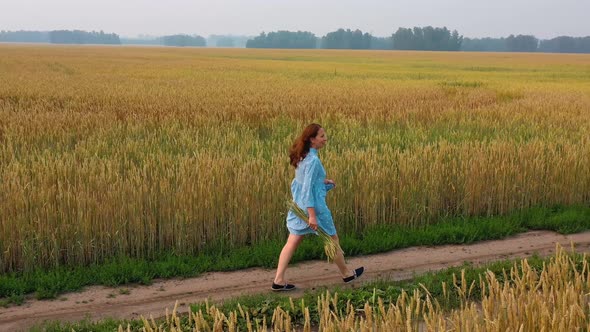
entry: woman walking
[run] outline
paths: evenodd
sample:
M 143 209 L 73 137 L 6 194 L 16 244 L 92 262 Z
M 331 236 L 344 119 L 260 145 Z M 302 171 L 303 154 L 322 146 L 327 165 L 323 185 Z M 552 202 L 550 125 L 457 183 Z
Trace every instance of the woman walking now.
M 335 187 L 334 181 L 327 179 L 325 170 L 318 156 L 318 151 L 327 143 L 327 136 L 324 129 L 319 124 L 309 124 L 295 141 L 290 150 L 290 164 L 295 167 L 295 177 L 291 185 L 292 198 L 298 206 L 307 212 L 309 224 L 296 216 L 291 210 L 287 217 L 287 227 L 290 233 L 286 243 L 281 252 L 279 259 L 276 275 L 272 285 L 272 291 L 286 291 L 295 289 L 295 285 L 287 283 L 285 277 L 285 272 L 291 258 L 306 234 L 315 234 L 319 226 L 338 244 L 339 240 L 330 211 L 325 202 L 327 192 Z M 361 276 L 364 271 L 364 266 L 350 271 L 346 265 L 342 251 L 338 250 L 334 259 L 344 282 L 348 283 Z

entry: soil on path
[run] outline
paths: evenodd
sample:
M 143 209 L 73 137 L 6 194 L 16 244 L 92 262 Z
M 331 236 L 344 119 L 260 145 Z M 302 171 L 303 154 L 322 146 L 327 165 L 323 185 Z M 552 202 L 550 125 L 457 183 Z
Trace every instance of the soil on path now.
M 158 317 L 164 315 L 166 307 L 170 309 L 179 301 L 179 312 L 186 312 L 190 303 L 202 302 L 206 300 L 217 301 L 243 295 L 269 292 L 275 270 L 255 268 L 231 272 L 213 272 L 189 279 L 157 280 L 150 286 L 127 286 L 116 288 L 97 286 L 87 287 L 81 292 L 65 294 L 54 300 L 27 300 L 23 305 L 0 309 L 0 331 L 21 331 L 47 320 L 77 321 L 86 318 L 97 320 L 106 318 L 129 319 L 137 318 L 141 315 Z M 349 267 L 365 266 L 366 274 L 356 282 L 356 286 L 373 279 L 391 279 L 395 280 L 410 279 L 415 275 L 459 265 L 465 262 L 480 264 L 497 260 L 528 257 L 536 253 L 544 256 L 554 253 L 557 242 L 568 249 L 574 243 L 577 252 L 590 252 L 590 232 L 575 234 L 566 236 L 546 231 L 534 231 L 501 240 L 488 241 L 467 245 L 449 245 L 433 247 L 413 247 L 375 255 L 355 257 L 348 259 Z M 297 284 L 298 290 L 288 294 L 295 296 L 303 294 L 304 290 L 323 286 L 342 285 L 342 281 L 335 266 L 322 261 L 313 261 L 291 265 L 287 272 L 289 280 Z M 349 287 L 356 287 L 354 283 Z

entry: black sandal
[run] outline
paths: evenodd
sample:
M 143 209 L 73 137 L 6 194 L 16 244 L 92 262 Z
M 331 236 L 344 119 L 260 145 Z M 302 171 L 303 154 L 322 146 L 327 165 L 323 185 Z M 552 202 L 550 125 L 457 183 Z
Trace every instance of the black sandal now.
M 349 283 L 358 278 L 364 273 L 364 267 L 360 267 L 356 269 L 355 268 L 353 275 L 348 277 L 343 278 L 343 280 L 345 283 Z
M 290 291 L 296 289 L 295 285 L 291 284 L 287 284 L 281 285 L 282 284 L 277 284 L 273 282 L 271 289 L 274 291 Z

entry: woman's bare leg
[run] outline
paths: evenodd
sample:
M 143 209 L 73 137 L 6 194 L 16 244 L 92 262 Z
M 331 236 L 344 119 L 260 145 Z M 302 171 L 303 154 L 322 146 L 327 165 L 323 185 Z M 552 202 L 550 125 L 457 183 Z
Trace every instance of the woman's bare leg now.
M 303 239 L 303 235 L 298 235 L 290 234 L 280 254 L 275 278 L 273 283 L 284 285 L 286 282 L 284 277 L 288 264 L 294 253 Z
M 335 256 L 334 259 L 334 263 L 337 265 L 340 272 L 343 278 L 348 277 L 354 274 L 354 272 L 348 269 L 346 264 L 345 261 L 344 256 L 342 251 L 338 251 Z M 334 235 L 330 237 L 334 240 L 335 243 L 339 245 L 339 239 L 337 235 Z

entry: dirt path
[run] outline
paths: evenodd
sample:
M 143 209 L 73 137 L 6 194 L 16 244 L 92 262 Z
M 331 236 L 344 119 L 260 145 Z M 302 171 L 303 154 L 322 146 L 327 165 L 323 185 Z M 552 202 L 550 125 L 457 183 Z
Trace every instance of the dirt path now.
M 0 309 L 0 331 L 19 331 L 46 320 L 64 320 L 75 321 L 89 317 L 94 320 L 104 319 L 108 317 L 126 319 L 138 318 L 141 314 L 147 317 L 151 314 L 155 317 L 163 315 L 166 308 L 172 308 L 178 299 L 180 311 L 186 311 L 190 303 L 201 302 L 208 298 L 214 301 L 248 294 L 269 292 L 269 287 L 274 276 L 274 270 L 256 268 L 232 272 L 219 272 L 207 273 L 195 278 L 180 280 L 156 280 L 151 286 L 128 286 L 116 288 L 110 288 L 99 286 L 88 287 L 82 292 L 65 294 L 54 300 L 28 300 L 24 305 Z M 360 282 L 381 278 L 408 279 L 417 274 L 459 265 L 466 261 L 478 264 L 496 260 L 530 256 L 534 253 L 545 255 L 554 253 L 556 241 L 568 248 L 573 240 L 578 252 L 590 252 L 590 232 L 565 236 L 545 231 L 535 231 L 526 233 L 502 240 L 482 242 L 470 245 L 450 245 L 435 247 L 414 247 L 376 255 L 349 258 L 350 267 L 354 267 L 362 265 L 366 266 L 366 274 Z M 302 294 L 305 289 L 342 283 L 335 267 L 320 260 L 292 265 L 287 273 L 287 277 L 298 286 L 299 290 L 291 293 L 293 297 Z

